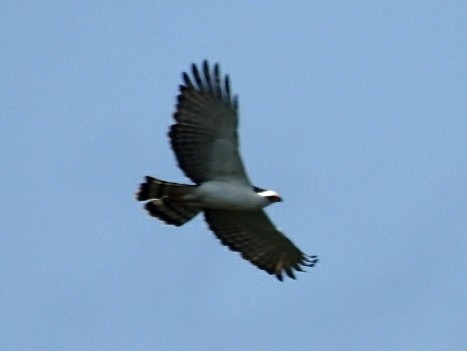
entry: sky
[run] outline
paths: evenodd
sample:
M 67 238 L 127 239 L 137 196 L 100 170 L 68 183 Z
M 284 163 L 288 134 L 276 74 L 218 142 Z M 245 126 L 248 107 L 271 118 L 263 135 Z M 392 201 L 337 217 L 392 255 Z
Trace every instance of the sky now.
M 463 1 L 315 1 L 311 2 L 117 1 L 4 1 L 0 13 L 0 120 L 0 280 L 0 350 L 8 350 L 354 350 L 467 350 L 467 3 Z M 182 72 L 205 59 L 220 63 L 222 72 L 229 73 L 233 92 L 239 95 L 241 152 L 250 176 L 257 186 L 277 190 L 285 200 L 266 209 L 272 219 L 304 252 L 320 256 L 319 265 L 282 282 L 257 269 L 220 244 L 200 216 L 180 228 L 170 227 L 148 216 L 133 196 L 145 174 L 177 182 L 190 182 L 178 168 L 167 138 Z

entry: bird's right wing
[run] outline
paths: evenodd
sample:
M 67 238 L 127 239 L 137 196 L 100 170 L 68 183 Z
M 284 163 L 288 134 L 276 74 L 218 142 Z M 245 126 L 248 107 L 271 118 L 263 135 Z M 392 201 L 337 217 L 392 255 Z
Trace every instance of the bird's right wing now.
M 211 70 L 206 60 L 204 61 L 201 72 L 193 63 L 192 68 L 192 79 L 185 72 L 183 76 L 184 84 L 180 86 L 180 93 L 174 116 L 176 122 L 171 128 L 169 134 L 172 146 L 180 167 L 188 177 L 198 184 L 211 180 L 221 180 L 246 185 L 250 184 L 238 150 L 237 126 L 238 122 L 238 108 L 237 97 L 231 98 L 228 75 L 222 80 L 218 64 Z
M 256 211 L 232 211 L 205 209 L 205 218 L 210 228 L 222 243 L 227 246 L 233 251 L 240 252 L 243 258 L 249 261 L 260 269 L 264 270 L 270 274 L 275 274 L 278 279 L 282 280 L 283 271 L 290 277 L 295 279 L 293 270 L 302 271 L 302 266 L 314 267 L 318 260 L 316 256 L 307 256 L 302 252 L 281 232 L 277 229 L 262 210 Z

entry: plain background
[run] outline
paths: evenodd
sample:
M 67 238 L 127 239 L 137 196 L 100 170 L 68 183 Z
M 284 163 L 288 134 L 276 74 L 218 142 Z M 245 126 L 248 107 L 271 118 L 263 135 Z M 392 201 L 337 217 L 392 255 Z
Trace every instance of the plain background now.
M 463 1 L 315 1 L 311 2 L 143 1 L 3 1 L 0 13 L 1 66 L 0 95 L 0 206 L 0 350 L 467 350 L 467 3 Z M 204 59 L 221 63 L 222 72 L 230 74 L 233 91 L 239 95 L 241 150 L 250 175 L 256 185 L 277 190 L 286 200 L 267 209 L 276 224 L 305 252 L 319 255 L 320 263 L 293 281 L 279 282 L 220 245 L 200 216 L 182 228 L 168 227 L 146 215 L 133 196 L 144 174 L 174 181 L 188 181 L 176 165 L 167 137 L 181 72 Z

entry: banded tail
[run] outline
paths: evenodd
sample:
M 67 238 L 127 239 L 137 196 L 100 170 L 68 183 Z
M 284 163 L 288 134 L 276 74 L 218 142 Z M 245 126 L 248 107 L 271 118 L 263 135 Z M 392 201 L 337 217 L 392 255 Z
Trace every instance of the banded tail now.
M 184 195 L 188 193 L 195 186 L 163 181 L 146 175 L 145 182 L 140 184 L 140 188 L 136 195 L 137 201 L 145 201 L 149 200 L 144 206 L 150 215 L 170 225 L 180 226 L 187 222 L 197 215 L 201 210 L 200 208 L 184 204 L 180 199 Z

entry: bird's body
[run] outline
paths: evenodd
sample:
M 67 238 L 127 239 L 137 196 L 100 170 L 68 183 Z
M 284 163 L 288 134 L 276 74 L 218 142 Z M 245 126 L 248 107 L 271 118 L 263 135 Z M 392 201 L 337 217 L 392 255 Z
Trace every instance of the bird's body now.
M 262 209 L 271 203 L 269 199 L 256 193 L 251 186 L 243 186 L 233 185 L 227 182 L 219 181 L 208 181 L 195 188 L 193 195 L 194 204 L 200 207 L 207 208 L 225 210 L 249 211 Z M 191 197 L 186 199 L 191 202 Z
M 183 73 L 184 85 L 180 86 L 180 93 L 174 118 L 176 122 L 170 129 L 169 135 L 179 166 L 195 184 L 190 185 L 167 182 L 147 176 L 137 194 L 137 201 L 147 201 L 145 207 L 149 214 L 169 224 L 177 226 L 182 225 L 203 211 L 209 227 L 224 244 L 234 251 L 240 252 L 243 257 L 255 265 L 282 280 L 282 271 L 294 279 L 293 270 L 302 271 L 301 266 L 314 266 L 317 261 L 316 256 L 308 256 L 304 254 L 274 226 L 262 209 L 272 203 L 282 200 L 276 192 L 255 187 L 251 183 L 244 168 L 238 149 L 237 125 L 238 121 L 238 104 L 236 96 L 231 99 L 228 75 L 222 80 L 218 65 L 211 71 L 206 60 L 200 70 L 192 64 L 193 79 Z

